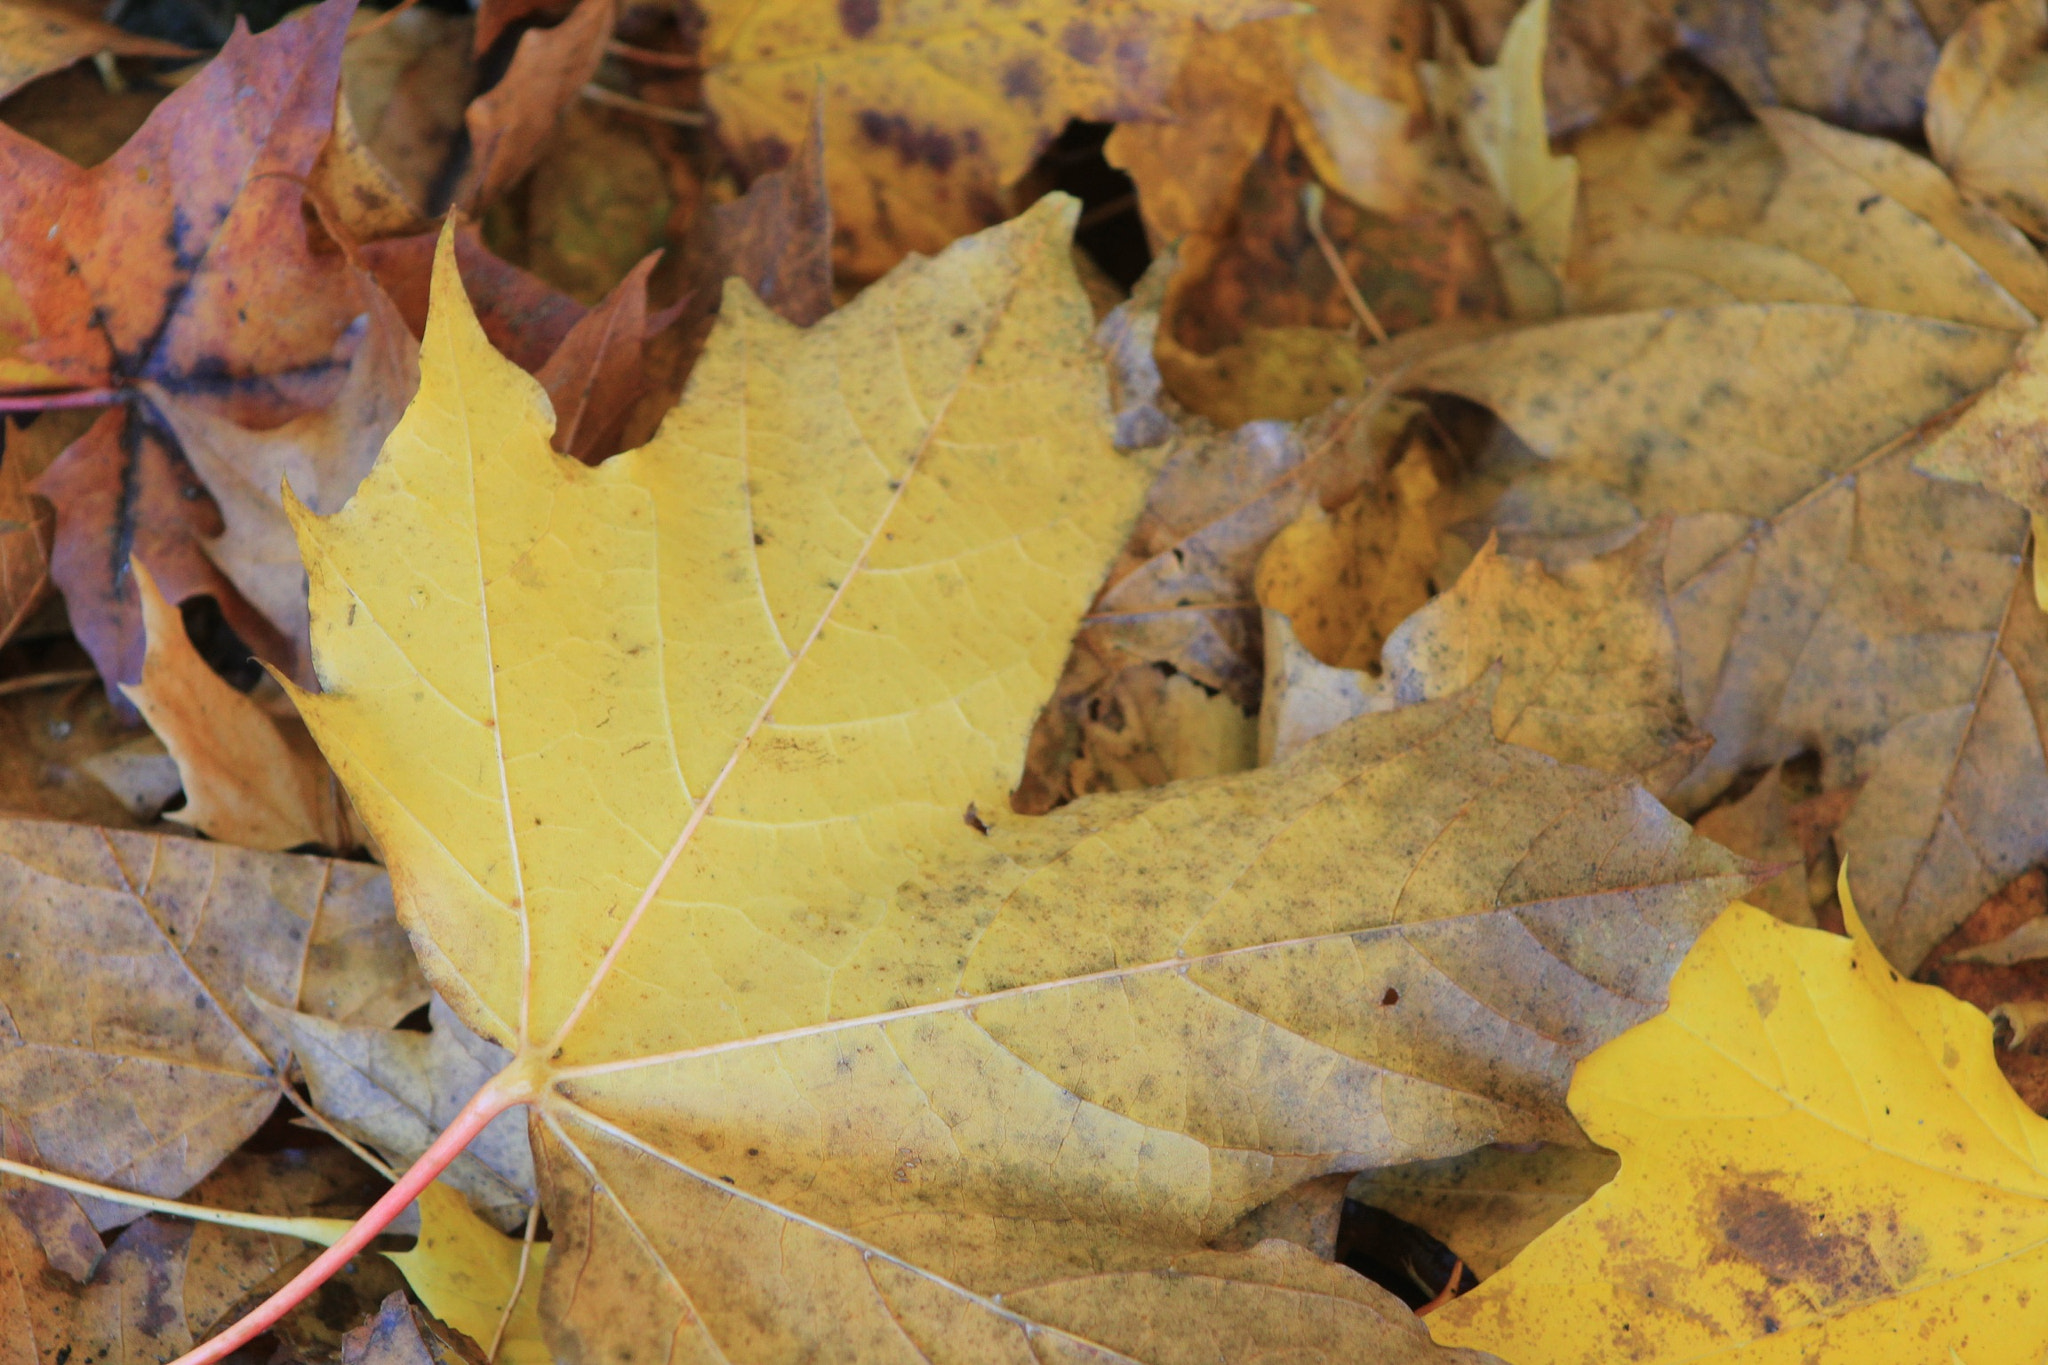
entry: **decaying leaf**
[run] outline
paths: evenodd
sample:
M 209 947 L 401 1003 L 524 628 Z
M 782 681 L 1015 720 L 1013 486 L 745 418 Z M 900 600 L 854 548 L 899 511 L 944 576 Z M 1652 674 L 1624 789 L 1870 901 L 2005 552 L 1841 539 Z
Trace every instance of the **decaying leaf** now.
M 2012 500 L 2028 511 L 2037 540 L 2048 525 L 2048 416 L 2044 416 L 2044 402 L 2048 402 L 2048 375 L 2042 371 L 2048 360 L 2048 328 L 2030 334 L 2015 351 L 2008 370 L 1916 458 L 1915 468 L 1936 476 L 1979 484 Z M 2037 602 L 2048 609 L 2048 571 L 2036 557 L 2034 589 Z
M 1018 6 L 903 8 L 874 0 L 777 0 L 769 4 L 716 0 L 702 6 L 706 96 L 737 159 L 751 173 L 777 169 L 806 135 L 809 105 L 821 78 L 824 87 L 828 181 L 839 231 L 836 249 L 840 268 L 862 278 L 878 275 L 909 251 L 929 252 L 1004 217 L 1002 195 L 1070 118 L 1121 119 L 1159 117 L 1198 20 L 1215 29 L 1286 10 L 1266 0 L 1032 0 Z
M 2048 1330 L 2048 1306 L 2036 1294 L 2048 1206 L 2048 1123 L 2022 1105 L 1993 1064 L 1990 1021 L 1942 991 L 1903 980 L 1857 923 L 1845 892 L 1851 939 L 1786 926 L 1748 905 L 1733 906 L 1702 938 L 1673 981 L 1669 1011 L 1582 1062 L 1572 1088 L 1572 1106 L 1592 1136 L 1621 1155 L 1621 1173 L 1502 1272 L 1429 1319 L 1436 1339 L 1497 1351 L 1525 1365 L 1719 1358 L 2031 1361 Z
M 419 1157 L 467 1099 L 511 1059 L 507 1051 L 471 1032 L 438 997 L 430 1003 L 430 1033 L 346 1023 L 264 1004 L 265 1012 L 288 1032 L 296 1059 L 307 1080 L 315 1107 L 335 1124 L 403 1167 Z M 506 1231 L 516 1233 L 537 1196 L 523 1113 L 502 1114 L 441 1177 Z
M 1427 11 L 1419 5 L 1387 0 L 1336 0 L 1307 13 L 1197 33 L 1167 101 L 1170 120 L 1118 124 L 1105 152 L 1138 183 L 1147 229 L 1162 243 L 1212 227 L 1236 199 L 1240 182 L 1264 144 L 1276 110 L 1284 113 L 1293 136 L 1321 179 L 1360 205 L 1391 215 L 1412 211 L 1425 197 L 1427 107 L 1417 67 L 1428 37 Z
M 617 15 L 617 0 L 579 0 L 567 18 L 553 27 L 529 29 L 521 35 L 503 79 L 469 105 L 464 117 L 469 140 L 469 166 L 454 201 L 471 210 L 496 198 L 531 168 L 545 138 L 563 111 L 595 73 Z
M 1943 43 L 1968 9 L 1952 0 L 1678 0 L 1671 12 L 1688 46 L 1735 86 L 1752 106 L 1787 106 L 1858 131 L 1910 135 L 1918 129 L 1929 80 Z
M 1926 135 L 1934 155 L 1965 191 L 1984 200 L 2035 237 L 2048 236 L 2048 170 L 2031 151 L 2048 139 L 2048 8 L 2039 0 L 1994 0 L 1976 7 L 1968 20 L 1946 43 L 1927 90 Z
M 48 508 L 30 499 L 26 472 L 28 439 L 11 418 L 0 424 L 0 642 L 8 640 L 45 598 L 49 587 L 49 557 L 52 526 Z
M 1295 628 L 1288 596 L 1270 590 L 1290 540 L 1277 540 L 1261 568 L 1261 598 L 1267 609 L 1268 673 L 1260 717 L 1262 755 L 1282 757 L 1353 716 L 1456 694 L 1502 665 L 1493 718 L 1496 736 L 1567 762 L 1634 776 L 1654 792 L 1669 791 L 1691 768 L 1703 746 L 1694 742 L 1681 694 L 1678 646 L 1663 588 L 1664 541 L 1651 532 L 1612 554 L 1565 567 L 1554 576 L 1538 563 L 1483 548 L 1446 592 L 1410 615 L 1371 653 L 1344 653 L 1331 665 L 1329 642 Z M 1290 585 L 1302 599 L 1342 605 L 1361 596 L 1340 580 L 1320 577 Z M 1426 541 L 1434 567 L 1435 535 Z
M 1572 1059 L 1652 1012 L 1683 945 L 1752 875 L 1627 783 L 1494 742 L 1485 692 L 1358 721 L 1283 765 L 1211 782 L 1082 801 L 1035 821 L 1004 811 L 1033 716 L 1144 489 L 1145 469 L 1112 451 L 1088 305 L 1067 263 L 1072 201 L 1050 200 L 1011 224 L 905 267 L 805 333 L 731 289 L 686 401 L 650 446 L 590 470 L 552 456 L 538 388 L 491 349 L 461 303 L 452 250 L 441 253 L 418 400 L 346 510 L 304 519 L 323 693 L 299 700 L 391 860 L 429 974 L 466 1023 L 516 1054 L 476 1106 L 533 1100 L 552 1245 L 543 1307 L 555 1349 L 588 1359 L 688 1346 L 761 1361 L 830 1340 L 863 1359 L 1087 1357 L 1104 1348 L 1161 1362 L 1259 1337 L 1329 1361 L 1425 1347 L 1376 1289 L 1299 1251 L 1198 1252 L 1248 1211 L 1310 1177 L 1502 1140 L 1576 1139 L 1557 1105 Z
M 402 1291 L 386 1297 L 374 1318 L 351 1331 L 345 1339 L 341 1365 L 484 1365 L 475 1343 L 438 1326 L 430 1316 L 413 1306 Z
M 254 996 L 333 1019 L 389 1025 L 424 1001 L 426 993 L 405 938 L 392 918 L 388 882 L 379 868 L 312 857 L 254 852 L 191 840 L 24 820 L 0 820 L 0 893 L 10 910 L 1 922 L 0 985 L 11 1046 L 0 1060 L 0 1106 L 26 1124 L 44 1161 L 59 1171 L 155 1195 L 181 1195 L 248 1137 L 279 1102 L 289 1037 L 258 1010 Z M 133 1218 L 134 1210 L 95 1202 L 88 1210 L 103 1229 Z
M 1853 308 L 1789 304 L 1633 313 L 1552 323 L 1423 362 L 1413 380 L 1490 406 L 1534 455 L 1487 518 L 1509 551 L 1541 555 L 1555 568 L 1634 535 L 1649 518 L 1673 517 L 1664 578 L 1678 635 L 1685 709 L 1715 745 L 1670 797 L 1681 809 L 1700 810 L 1741 772 L 1815 751 L 1827 791 L 1865 784 L 1837 838 L 1856 867 L 1877 940 L 1901 962 L 1914 963 L 1992 891 L 2048 851 L 2048 762 L 2028 698 L 2048 695 L 2048 623 L 2026 588 L 2023 514 L 1988 493 L 1929 480 L 1912 469 L 1926 423 L 2002 371 L 2012 334 Z
M 275 423 L 330 396 L 355 308 L 341 257 L 314 251 L 301 210 L 303 186 L 331 125 L 350 0 L 330 1 L 255 38 L 241 32 L 195 78 L 168 97 L 120 152 L 88 172 L 8 128 L 0 131 L 0 267 L 23 301 L 35 335 L 0 365 L 0 384 L 10 388 L 115 387 L 124 400 L 95 423 L 35 484 L 58 512 L 52 574 L 64 592 L 71 622 L 110 687 L 137 679 L 144 650 L 139 607 L 125 567 L 131 555 L 147 563 L 174 601 L 209 593 L 243 642 L 262 657 L 289 664 L 289 646 L 205 556 L 200 542 L 220 531 L 219 513 L 136 387 L 146 383 L 252 424 Z
M 124 686 L 124 692 L 176 760 L 187 802 L 171 817 L 216 839 L 245 848 L 281 851 L 311 845 L 343 853 L 356 846 L 344 796 L 300 722 L 271 716 L 259 703 L 221 679 L 191 645 L 177 611 L 166 602 L 146 567 L 133 566 L 149 641 L 140 682 Z

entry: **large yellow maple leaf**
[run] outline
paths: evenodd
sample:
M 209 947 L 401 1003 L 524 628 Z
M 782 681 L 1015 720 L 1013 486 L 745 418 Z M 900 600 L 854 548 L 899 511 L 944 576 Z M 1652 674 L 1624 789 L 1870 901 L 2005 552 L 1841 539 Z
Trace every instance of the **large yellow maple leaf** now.
M 650 445 L 590 469 L 552 453 L 542 391 L 484 341 L 444 249 L 417 400 L 349 507 L 325 521 L 301 513 L 323 693 L 300 702 L 392 864 L 401 912 L 432 978 L 467 1023 L 515 1053 L 380 1209 L 403 1204 L 434 1165 L 509 1103 L 529 1103 L 553 1241 L 542 1308 L 557 1352 L 577 1360 L 1188 1360 L 1283 1347 L 1304 1361 L 1428 1359 L 1434 1349 L 1394 1298 L 1299 1248 L 1204 1249 L 1244 1215 L 1310 1177 L 1509 1140 L 1581 1141 L 1561 1106 L 1573 1060 L 1655 1011 L 1685 946 L 1751 877 L 1629 783 L 1494 741 L 1486 689 L 1352 724 L 1272 769 L 1013 816 L 1006 799 L 1075 627 L 1138 508 L 1149 471 L 1111 448 L 1107 388 L 1067 246 L 1075 206 L 1059 199 L 928 260 L 913 260 L 810 331 L 790 327 L 733 285 L 687 395 Z
M 1999 1365 L 2037 1362 L 2048 1333 L 2048 1296 L 2038 1292 L 2048 1257 L 2048 1122 L 2029 1110 L 1997 1070 L 1988 1018 L 1939 989 L 1902 980 L 1857 921 L 1845 881 L 1841 894 L 1852 938 L 1784 925 L 1749 905 L 1736 905 L 1704 935 L 1673 981 L 1669 1011 L 1589 1057 L 1572 1082 L 1572 1106 L 1591 1135 L 1621 1154 L 1620 1176 L 1527 1247 L 1507 1268 L 1431 1320 L 1437 1339 L 1501 1352 L 1521 1365 L 1714 1360 Z

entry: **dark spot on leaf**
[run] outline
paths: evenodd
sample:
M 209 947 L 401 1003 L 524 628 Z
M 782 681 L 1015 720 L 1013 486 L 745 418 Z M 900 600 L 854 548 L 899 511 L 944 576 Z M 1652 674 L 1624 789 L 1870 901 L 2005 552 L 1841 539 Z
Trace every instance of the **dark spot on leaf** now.
M 1066 25 L 1061 34 L 1060 42 L 1063 50 L 1076 61 L 1084 65 L 1092 65 L 1100 59 L 1105 50 L 1105 43 L 1099 31 L 1091 24 L 1082 20 L 1076 20 Z
M 975 804 L 970 802 L 963 815 L 964 822 L 979 833 L 985 835 L 989 833 L 989 827 L 979 815 Z
M 1801 1295 L 1810 1295 L 1823 1304 L 1864 1300 L 1891 1292 L 1893 1282 L 1862 1232 L 1852 1228 L 1830 1229 L 1811 1212 L 1769 1189 L 1744 1187 L 1729 1190 L 1720 1197 L 1718 1221 L 1724 1244 L 1732 1254 L 1756 1266 L 1776 1282 L 1798 1285 Z
M 1002 81 L 1005 96 L 1012 99 L 1025 100 L 1035 103 L 1042 97 L 1044 91 L 1042 75 L 1035 60 L 1026 57 L 1011 63 L 1004 69 Z
M 764 535 L 757 531 L 752 535 L 753 544 L 757 547 L 765 546 L 767 540 Z
M 874 144 L 893 148 L 905 165 L 922 164 L 941 174 L 947 172 L 958 159 L 959 149 L 952 135 L 930 127 L 915 127 L 906 117 L 867 110 L 860 114 L 858 121 L 862 136 Z
M 838 0 L 837 11 L 842 28 L 849 37 L 857 40 L 867 36 L 878 26 L 880 14 L 879 0 Z
M 1398 990 L 1392 987 L 1387 987 L 1381 999 L 1381 1006 L 1390 1007 L 1399 1003 L 1400 997 Z
M 1872 207 L 1879 203 L 1883 197 L 1879 194 L 1872 194 L 1858 201 L 1857 210 L 1859 214 L 1865 213 Z

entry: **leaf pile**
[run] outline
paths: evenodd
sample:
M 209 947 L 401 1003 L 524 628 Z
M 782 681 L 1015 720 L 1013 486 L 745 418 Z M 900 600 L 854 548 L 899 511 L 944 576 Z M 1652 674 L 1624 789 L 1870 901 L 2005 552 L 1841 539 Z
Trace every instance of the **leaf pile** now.
M 2048 516 L 2048 58 L 2041 0 L 1977 4 L 1369 0 L 703 4 L 675 13 L 600 0 L 293 12 L 84 11 L 38 0 L 0 23 L 0 1029 L 0 1337 L 48 1360 L 500 1361 L 1577 1362 L 1740 1359 L 2034 1361 L 2048 1332 L 2028 1294 L 2048 1185 L 2048 573 L 2029 563 Z

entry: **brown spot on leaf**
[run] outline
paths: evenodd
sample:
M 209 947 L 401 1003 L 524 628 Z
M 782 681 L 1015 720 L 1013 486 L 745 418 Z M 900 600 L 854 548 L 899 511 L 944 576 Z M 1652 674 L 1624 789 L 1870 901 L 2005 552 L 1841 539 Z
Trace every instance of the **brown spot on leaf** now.
M 1825 1216 L 1795 1204 L 1773 1190 L 1750 1187 L 1727 1190 L 1718 1201 L 1717 1221 L 1725 1244 L 1734 1255 L 1754 1265 L 1775 1281 L 1795 1285 L 1822 1304 L 1869 1299 L 1891 1292 L 1893 1282 L 1870 1245 L 1867 1226 L 1830 1227 Z
M 951 169 L 960 154 L 954 136 L 931 127 L 916 127 L 906 117 L 870 110 L 861 112 L 858 122 L 863 137 L 876 144 L 893 148 L 906 165 L 923 164 L 941 175 Z
M 1036 61 L 1028 56 L 1009 64 L 1004 70 L 1002 80 L 1004 93 L 1007 98 L 1037 103 L 1042 97 L 1044 92 L 1043 76 Z
M 842 28 L 849 37 L 857 40 L 867 37 L 879 24 L 879 0 L 838 0 L 837 11 Z
M 1105 41 L 1099 31 L 1086 21 L 1076 20 L 1066 25 L 1062 31 L 1060 41 L 1062 49 L 1074 60 L 1084 65 L 1092 65 L 1099 61 L 1106 48 Z

